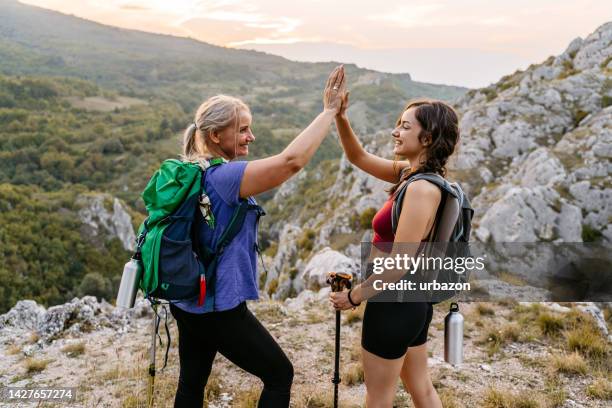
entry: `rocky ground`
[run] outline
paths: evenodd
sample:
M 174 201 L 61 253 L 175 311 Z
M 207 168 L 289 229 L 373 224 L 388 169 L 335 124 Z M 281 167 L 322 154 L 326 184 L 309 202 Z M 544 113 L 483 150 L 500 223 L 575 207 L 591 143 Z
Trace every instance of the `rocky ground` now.
M 611 326 L 611 310 L 594 305 L 522 304 L 508 302 L 462 304 L 462 311 L 465 316 L 465 363 L 454 368 L 443 361 L 443 320 L 448 305 L 437 304 L 429 335 L 431 377 L 446 407 L 482 407 L 493 408 L 516 407 L 608 407 L 612 398 L 612 344 L 604 331 Z M 146 399 L 149 337 L 152 314 L 144 301 L 127 314 L 87 296 L 47 310 L 29 301 L 21 302 L 7 314 L 0 316 L 0 384 L 14 386 L 77 386 L 78 401 L 68 407 L 146 407 Z M 282 302 L 265 300 L 251 303 L 250 307 L 275 337 L 295 365 L 295 377 L 292 398 L 292 407 L 331 407 L 334 323 L 333 312 L 326 303 L 327 288 L 317 293 L 305 290 L 298 298 Z M 208 407 L 255 407 L 262 384 L 218 355 L 207 389 Z M 340 390 L 342 407 L 363 407 L 365 389 L 360 361 L 361 310 L 343 312 L 341 369 L 343 381 Z M 177 336 L 175 324 L 171 319 L 172 345 L 167 368 L 156 376 L 155 407 L 171 407 L 178 375 Z M 395 407 L 412 407 L 410 396 L 399 385 Z M 592 312 L 607 319 L 605 328 L 600 328 Z M 158 346 L 157 363 L 159 369 L 163 360 L 163 348 Z

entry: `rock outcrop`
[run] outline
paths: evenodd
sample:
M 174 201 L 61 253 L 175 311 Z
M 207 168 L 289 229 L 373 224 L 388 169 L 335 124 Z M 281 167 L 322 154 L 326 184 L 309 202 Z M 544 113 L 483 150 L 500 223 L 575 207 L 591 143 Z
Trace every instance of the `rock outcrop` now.
M 612 144 L 612 70 L 612 23 L 606 23 L 584 40 L 578 39 L 572 42 L 564 53 L 541 64 L 505 77 L 495 85 L 469 93 L 458 102 L 457 107 L 462 114 L 461 129 L 463 140 L 456 164 L 456 172 L 472 192 L 476 215 L 475 222 L 481 227 L 475 231 L 476 238 L 482 240 L 535 242 L 541 240 L 549 241 L 580 242 L 584 225 L 609 239 L 611 174 L 610 151 Z
M 96 194 L 94 195 L 81 195 L 77 200 L 77 204 L 81 206 L 78 214 L 81 220 L 87 226 L 85 233 L 91 236 L 94 241 L 102 233 L 117 237 L 121 242 L 125 250 L 133 251 L 135 247 L 135 233 L 132 225 L 131 218 L 125 207 L 118 199 L 107 194 Z
M 329 246 L 314 254 L 304 269 L 302 277 L 308 289 L 317 289 L 326 286 L 327 273 L 332 272 L 340 272 L 354 276 L 359 270 L 359 265 L 358 260 L 350 258 L 337 251 L 333 251 Z
M 612 242 L 612 185 L 610 176 L 612 167 L 612 23 L 606 23 L 586 38 L 574 40 L 562 54 L 505 77 L 489 87 L 470 91 L 454 104 L 460 115 L 461 144 L 449 167 L 449 178 L 459 181 L 470 196 L 475 212 L 472 240 L 501 242 L 579 242 L 596 239 Z M 272 203 L 282 212 L 286 197 L 303 195 L 300 180 L 313 179 L 320 180 L 322 187 L 318 194 L 328 198 L 318 211 L 301 218 L 290 212 L 283 213 L 284 217 L 303 231 L 312 230 L 316 236 L 312 250 L 306 257 L 294 257 L 292 264 L 287 254 L 295 252 L 299 234 L 290 237 L 284 232 L 278 236 L 278 251 L 274 261 L 274 272 L 266 280 L 276 279 L 283 282 L 274 296 L 281 298 L 289 292 L 291 276 L 302 277 L 310 260 L 323 248 L 330 247 L 352 258 L 359 254 L 359 242 L 364 232 L 358 218 L 368 211 L 379 208 L 387 198 L 386 190 L 389 186 L 356 168 L 342 156 L 331 174 L 320 168 L 309 169 L 279 189 Z M 368 136 L 360 128 L 368 121 L 357 99 L 349 109 L 349 115 L 366 150 L 383 157 L 393 158 L 389 129 Z M 280 222 L 270 228 L 277 234 L 284 223 Z M 293 289 L 308 287 L 300 281 Z M 332 270 L 333 262 L 320 268 Z
M 46 309 L 32 300 L 21 300 L 8 312 L 0 317 L 0 343 L 10 342 L 12 336 L 19 335 L 30 332 L 35 332 L 40 342 L 47 343 L 65 335 L 73 335 L 78 337 L 81 333 L 99 330 L 104 327 L 111 327 L 119 332 L 123 332 L 132 319 L 148 315 L 150 311 L 150 305 L 143 299 L 138 299 L 134 308 L 125 310 L 113 306 L 103 300 L 99 303 L 94 296 L 86 296 L 82 298 L 75 298 L 67 303 L 50 307 Z

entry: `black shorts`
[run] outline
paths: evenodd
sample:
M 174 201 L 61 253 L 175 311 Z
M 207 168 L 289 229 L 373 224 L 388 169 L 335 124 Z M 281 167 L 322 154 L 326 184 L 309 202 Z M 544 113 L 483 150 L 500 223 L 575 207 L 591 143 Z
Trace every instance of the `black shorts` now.
M 363 348 L 369 352 L 385 359 L 396 359 L 402 357 L 406 352 L 408 347 L 418 346 L 427 342 L 428 330 L 433 314 L 433 308 L 431 304 L 426 302 L 369 302 L 366 306 L 364 313 L 361 344 Z

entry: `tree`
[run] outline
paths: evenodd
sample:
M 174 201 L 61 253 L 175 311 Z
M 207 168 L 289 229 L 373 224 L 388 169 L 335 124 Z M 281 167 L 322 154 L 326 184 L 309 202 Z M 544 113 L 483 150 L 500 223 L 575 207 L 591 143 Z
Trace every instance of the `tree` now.
M 111 285 L 110 281 L 102 276 L 96 272 L 92 272 L 85 275 L 81 283 L 78 288 L 77 294 L 81 297 L 87 295 L 92 295 L 98 298 L 103 298 L 110 299 Z

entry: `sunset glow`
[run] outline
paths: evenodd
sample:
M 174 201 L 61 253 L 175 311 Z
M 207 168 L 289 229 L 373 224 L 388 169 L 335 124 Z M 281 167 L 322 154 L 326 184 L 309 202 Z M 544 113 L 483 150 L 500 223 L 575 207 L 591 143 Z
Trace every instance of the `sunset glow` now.
M 612 17 L 612 3 L 608 1 L 529 0 L 503 1 L 470 0 L 460 1 L 388 0 L 383 2 L 358 0 L 348 1 L 330 1 L 314 0 L 296 4 L 274 0 L 171 0 L 21 0 L 25 3 L 59 11 L 110 25 L 146 31 L 190 37 L 213 44 L 222 46 L 259 49 L 276 53 L 286 53 L 283 48 L 276 49 L 267 47 L 280 44 L 321 44 L 319 56 L 301 57 L 297 51 L 297 59 L 310 60 L 333 58 L 326 46 L 342 45 L 362 54 L 361 59 L 352 58 L 361 65 L 392 72 L 412 72 L 416 79 L 430 81 L 438 78 L 427 78 L 427 69 L 423 68 L 423 74 L 417 75 L 418 67 L 376 60 L 371 51 L 408 49 L 439 50 L 442 58 L 448 50 L 468 50 L 468 55 L 481 55 L 491 60 L 483 63 L 492 67 L 498 62 L 503 73 L 508 73 L 534 62 L 540 62 L 550 55 L 561 53 L 570 41 L 578 36 L 584 37 Z M 296 59 L 295 50 L 289 57 Z

